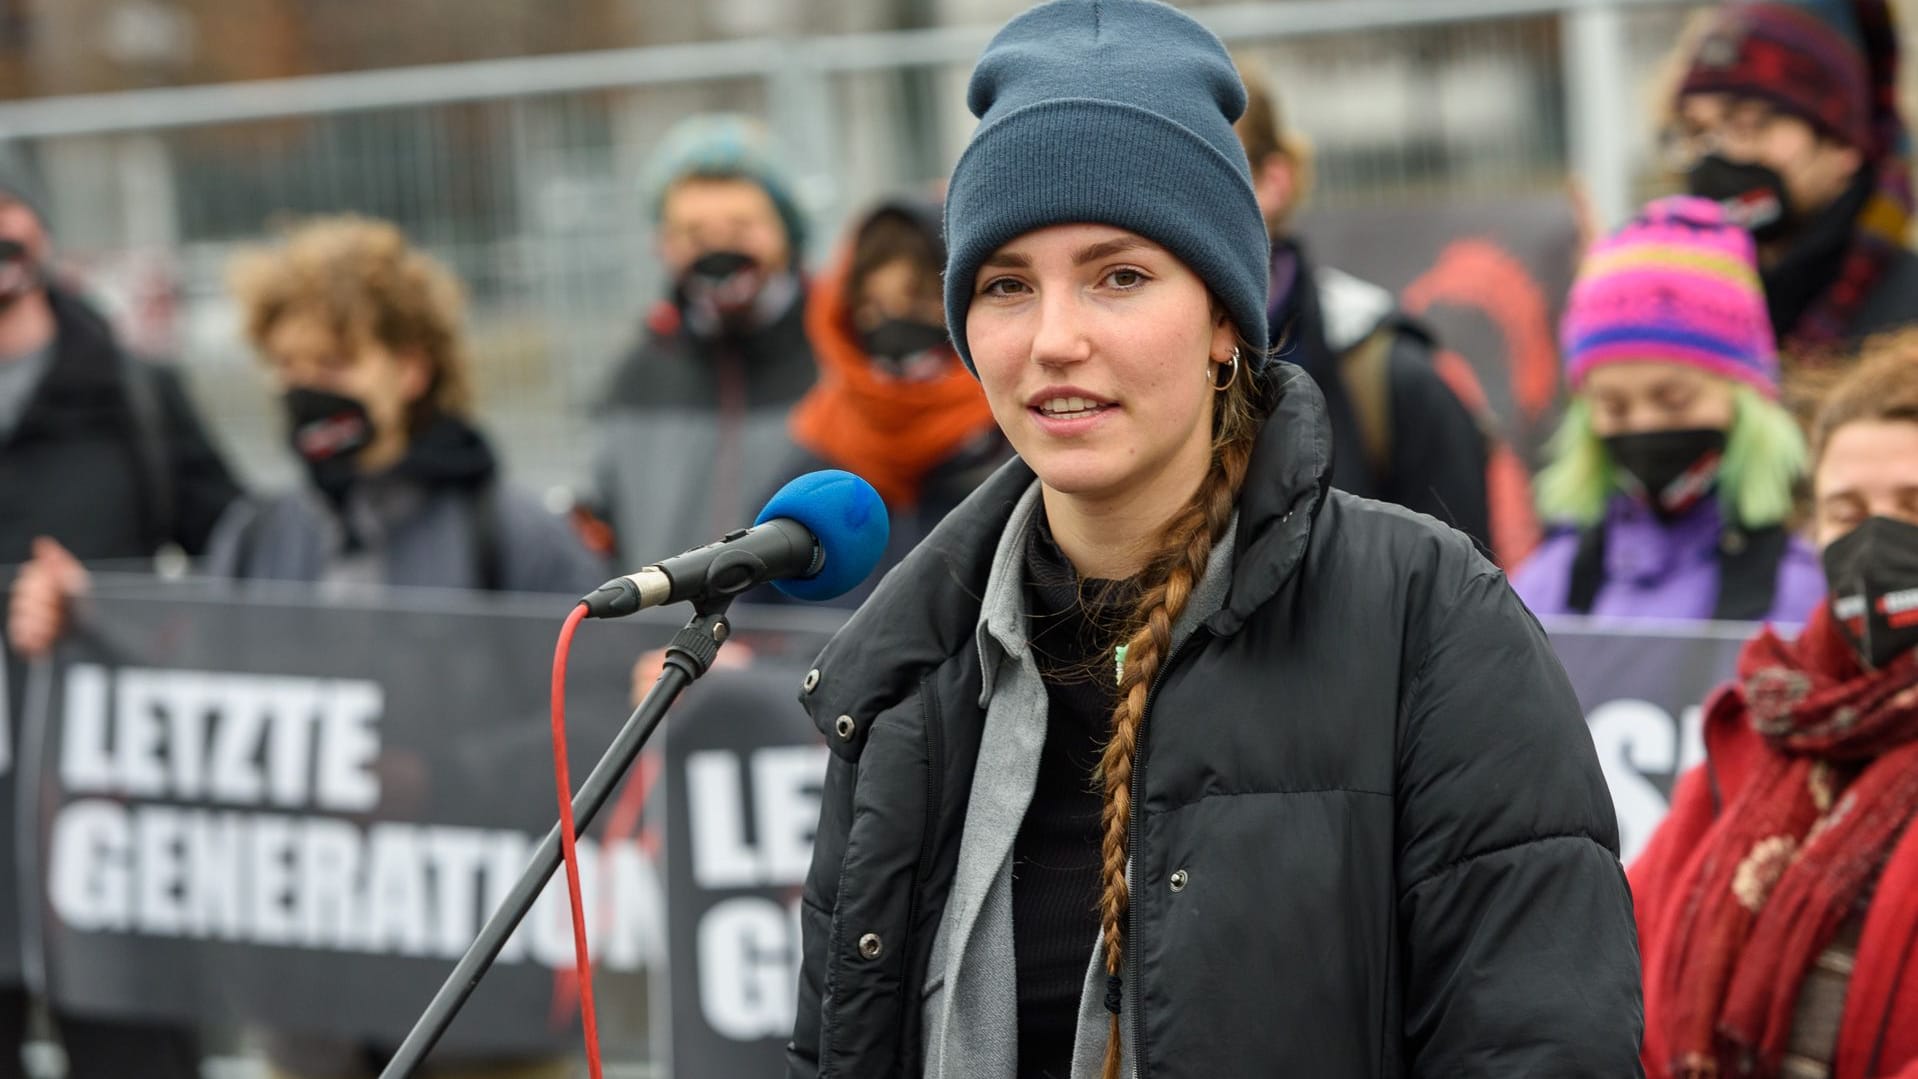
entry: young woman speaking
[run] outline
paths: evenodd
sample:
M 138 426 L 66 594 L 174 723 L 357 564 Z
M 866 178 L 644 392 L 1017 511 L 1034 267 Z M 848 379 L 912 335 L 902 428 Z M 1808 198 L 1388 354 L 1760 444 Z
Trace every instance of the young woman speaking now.
M 951 179 L 946 212 L 948 325 L 1019 459 L 978 490 L 881 584 L 805 679 L 804 698 L 833 748 L 803 918 L 804 954 L 791 1076 L 878 1077 L 1601 1076 L 1635 1075 L 1641 1020 L 1632 910 L 1616 851 L 1614 816 L 1577 703 L 1538 626 L 1465 537 L 1416 514 L 1328 490 L 1328 422 L 1311 380 L 1246 343 L 1266 341 L 1267 237 L 1232 123 L 1246 103 L 1241 81 L 1217 39 L 1174 8 L 1145 0 L 1058 0 L 1016 17 L 989 46 L 972 77 L 968 103 L 981 122 Z

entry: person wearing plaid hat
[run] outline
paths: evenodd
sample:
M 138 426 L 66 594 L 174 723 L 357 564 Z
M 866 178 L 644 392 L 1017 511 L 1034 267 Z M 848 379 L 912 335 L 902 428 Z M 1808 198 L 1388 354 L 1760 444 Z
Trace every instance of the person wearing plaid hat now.
M 1918 256 L 1906 247 L 1913 205 L 1908 133 L 1895 103 L 1899 46 L 1886 0 L 1739 0 L 1713 10 L 1688 59 L 1665 140 L 1670 165 L 1684 174 L 1690 193 L 1717 201 L 1756 237 L 1769 317 L 1788 368 L 1829 364 L 1864 338 L 1918 319 Z

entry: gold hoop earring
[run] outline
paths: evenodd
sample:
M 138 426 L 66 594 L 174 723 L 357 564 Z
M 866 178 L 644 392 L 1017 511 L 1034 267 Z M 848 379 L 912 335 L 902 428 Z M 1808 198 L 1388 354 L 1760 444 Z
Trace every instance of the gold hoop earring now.
M 1239 347 L 1235 345 L 1228 362 L 1215 365 L 1222 368 L 1230 365 L 1230 372 L 1226 380 L 1222 384 L 1217 380 L 1216 373 L 1208 373 L 1208 380 L 1216 392 L 1223 392 L 1231 388 L 1235 383 L 1239 375 L 1241 364 L 1241 356 Z

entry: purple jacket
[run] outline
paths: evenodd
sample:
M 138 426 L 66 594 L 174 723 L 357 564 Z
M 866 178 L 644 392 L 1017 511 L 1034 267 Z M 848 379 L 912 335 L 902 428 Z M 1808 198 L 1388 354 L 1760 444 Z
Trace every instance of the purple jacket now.
M 1595 616 L 1709 620 L 1718 598 L 1718 544 L 1723 524 L 1717 499 L 1708 498 L 1683 517 L 1665 526 L 1636 501 L 1621 496 L 1612 500 L 1606 517 L 1605 576 L 1590 613 Z M 1552 533 L 1512 576 L 1512 585 L 1534 614 L 1566 615 L 1571 572 L 1579 541 L 1576 529 Z M 1817 554 L 1800 538 L 1793 535 L 1779 566 L 1774 603 L 1765 621 L 1801 624 L 1827 591 Z

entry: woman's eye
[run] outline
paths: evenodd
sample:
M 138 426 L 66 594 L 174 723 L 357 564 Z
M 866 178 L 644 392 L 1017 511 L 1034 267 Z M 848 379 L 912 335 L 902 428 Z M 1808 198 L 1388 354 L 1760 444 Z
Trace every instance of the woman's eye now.
M 1145 283 L 1147 279 L 1145 274 L 1139 270 L 1128 268 L 1121 268 L 1111 271 L 1106 278 L 1115 288 L 1124 289 L 1131 289 L 1136 288 Z
M 1023 283 L 1014 278 L 1003 277 L 987 282 L 980 290 L 981 295 L 1004 297 L 1015 295 L 1023 288 Z

